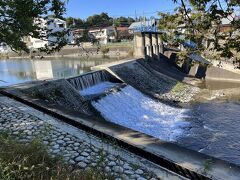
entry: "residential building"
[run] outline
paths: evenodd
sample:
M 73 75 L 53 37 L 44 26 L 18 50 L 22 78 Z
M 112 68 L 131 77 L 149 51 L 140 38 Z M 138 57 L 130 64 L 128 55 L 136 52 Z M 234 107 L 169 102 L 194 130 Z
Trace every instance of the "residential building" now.
M 5 43 L 0 43 L 0 53 L 7 53 L 9 49 L 9 46 Z
M 115 42 L 116 40 L 117 33 L 116 32 L 116 28 L 114 26 L 110 26 L 108 27 L 98 28 L 94 28 L 90 29 L 88 33 L 90 37 L 90 38 L 95 39 L 96 39 L 102 44 L 106 44 L 110 42 Z
M 77 39 L 82 38 L 84 35 L 84 31 L 85 33 L 86 29 L 80 29 L 82 28 L 78 29 L 74 29 L 72 30 L 73 34 L 73 39 L 72 44 L 76 44 L 77 43 Z
M 129 27 L 118 27 L 116 28 L 117 32 L 117 37 L 118 41 L 127 40 L 132 40 L 133 38 L 133 34 L 130 34 L 128 28 Z
M 44 37 L 42 39 L 32 38 L 31 36 L 27 37 L 24 38 L 24 39 L 30 49 L 31 48 L 36 49 L 46 47 L 44 46 L 48 46 L 58 41 L 56 36 L 47 36 L 48 31 L 51 31 L 51 33 L 62 32 L 66 30 L 67 32 L 67 28 L 66 21 L 62 20 L 58 18 L 51 18 L 45 19 L 41 18 L 34 21 L 41 27 L 42 31 L 40 34 Z M 68 43 L 71 43 L 73 40 L 73 33 L 72 31 L 68 31 L 68 32 L 65 36 L 66 39 Z

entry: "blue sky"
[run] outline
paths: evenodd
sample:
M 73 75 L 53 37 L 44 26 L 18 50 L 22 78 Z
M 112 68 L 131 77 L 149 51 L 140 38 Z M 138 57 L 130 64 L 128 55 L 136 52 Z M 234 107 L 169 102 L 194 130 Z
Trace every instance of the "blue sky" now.
M 118 17 L 122 15 L 123 16 L 128 16 L 135 17 L 135 10 L 138 16 L 142 16 L 143 14 L 148 17 L 153 16 L 157 17 L 157 11 L 165 11 L 163 12 L 173 11 L 173 10 L 175 6 L 172 1 L 173 0 L 69 0 L 67 7 L 67 12 L 66 16 L 78 17 L 84 19 L 85 19 L 89 16 L 94 14 L 98 14 L 102 12 L 106 12 L 107 13 L 111 16 Z

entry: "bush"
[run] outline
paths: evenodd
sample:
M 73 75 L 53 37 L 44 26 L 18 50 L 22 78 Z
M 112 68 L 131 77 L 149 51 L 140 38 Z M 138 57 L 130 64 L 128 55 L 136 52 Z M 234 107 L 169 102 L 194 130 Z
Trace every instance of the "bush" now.
M 105 55 L 110 52 L 108 51 L 111 50 L 107 47 L 104 46 L 100 48 L 100 50 L 104 56 Z
M 128 50 L 128 57 L 133 57 L 134 56 L 134 52 L 133 48 L 132 48 Z
M 112 179 L 109 175 L 105 175 L 103 171 L 92 170 L 90 169 L 87 171 L 70 168 L 67 164 L 63 161 L 61 156 L 54 157 L 50 156 L 47 152 L 47 148 L 42 144 L 40 140 L 35 139 L 31 142 L 27 144 L 21 144 L 11 137 L 9 135 L 1 133 L 0 136 L 0 179 L 2 180 L 17 179 L 21 180 L 30 179 L 36 179 L 53 180 L 55 179 L 62 180 L 68 179 L 85 180 Z

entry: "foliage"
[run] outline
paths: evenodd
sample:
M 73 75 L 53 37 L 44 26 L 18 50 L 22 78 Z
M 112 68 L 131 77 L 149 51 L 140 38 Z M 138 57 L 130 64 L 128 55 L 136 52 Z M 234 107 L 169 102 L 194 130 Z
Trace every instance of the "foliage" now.
M 178 82 L 172 89 L 171 92 L 174 93 L 178 93 L 183 91 L 188 87 L 183 83 Z
M 110 52 L 109 51 L 110 49 L 108 47 L 104 46 L 103 45 L 100 49 L 100 50 L 104 56 L 105 55 Z
M 234 54 L 234 52 L 240 52 L 240 18 L 235 17 L 235 8 L 240 6 L 240 1 L 227 0 L 223 1 L 217 0 L 172 0 L 180 6 L 176 8 L 174 14 L 166 13 L 160 13 L 161 18 L 160 21 L 160 29 L 164 30 L 167 32 L 162 39 L 168 40 L 169 45 L 177 47 L 186 40 L 190 40 L 197 45 L 197 49 L 186 49 L 192 51 L 197 51 L 199 54 L 207 50 L 210 51 L 216 51 L 220 53 L 222 57 L 232 57 Z M 228 20 L 231 26 L 231 27 L 224 31 L 222 21 L 223 19 Z
M 67 23 L 67 26 L 71 28 L 79 28 L 88 29 L 94 27 L 102 27 L 114 25 L 117 27 L 121 27 L 122 26 L 127 27 L 136 20 L 130 17 L 123 17 L 115 18 L 108 16 L 108 14 L 103 12 L 103 13 L 90 16 L 85 20 L 78 18 L 69 17 L 65 19 Z
M 69 17 L 65 19 L 67 24 L 67 27 L 72 28 L 86 28 L 86 24 L 85 21 L 79 18 L 78 18 Z
M 209 158 L 211 159 L 208 159 L 205 161 L 203 167 L 204 165 L 204 171 L 205 173 L 211 169 L 214 162 L 213 159 Z
M 134 52 L 133 48 L 130 48 L 128 51 L 128 57 L 133 57 L 134 56 Z
M 114 179 L 109 175 L 105 174 L 102 170 L 96 169 L 83 170 L 79 170 L 71 168 L 65 164 L 60 156 L 54 157 L 50 156 L 47 152 L 47 149 L 42 145 L 41 140 L 35 139 L 28 144 L 21 144 L 7 134 L 2 132 L 0 135 L 0 144 L 1 142 L 0 151 L 0 179 L 4 180 L 15 179 L 43 179 L 47 180 L 58 179 L 64 179 L 89 180 Z
M 41 50 L 45 50 L 48 52 L 58 50 L 65 45 L 66 45 L 66 41 L 63 37 L 68 33 L 67 31 L 59 32 L 52 32 L 43 27 L 39 26 L 39 22 L 36 22 L 42 18 L 47 20 L 49 16 L 62 19 L 62 17 L 65 12 L 65 1 L 59 0 L 24 0 L 20 1 L 10 0 L 4 0 L 0 2 L 0 42 L 5 42 L 12 50 L 17 51 L 24 51 L 29 52 L 29 50 L 25 42 L 24 43 L 24 38 L 30 36 L 34 38 L 43 39 L 48 38 L 41 33 L 43 31 L 49 31 L 47 36 L 54 36 L 58 40 L 54 42 L 52 47 L 47 47 Z
M 114 25 L 118 27 L 122 27 L 120 26 L 127 27 L 129 26 L 134 22 L 136 21 L 132 18 L 130 17 L 125 17 L 121 16 L 121 17 L 114 19 Z
M 86 21 L 88 26 L 91 27 L 95 27 L 93 26 L 99 27 L 99 26 L 101 27 L 108 26 L 112 25 L 113 22 L 111 17 L 109 17 L 107 13 L 100 13 L 102 14 L 97 15 L 99 14 L 92 15 L 94 16 L 89 16 Z

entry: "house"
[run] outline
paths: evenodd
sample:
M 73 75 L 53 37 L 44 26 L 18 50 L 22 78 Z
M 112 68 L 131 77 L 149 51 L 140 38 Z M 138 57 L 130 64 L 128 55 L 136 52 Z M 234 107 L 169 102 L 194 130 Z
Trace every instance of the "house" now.
M 132 40 L 133 38 L 133 34 L 130 34 L 128 28 L 129 27 L 116 27 L 117 33 L 117 38 L 119 41 L 126 40 Z
M 240 20 L 240 16 L 235 14 L 233 14 L 227 17 L 228 18 L 223 18 L 221 22 L 222 22 L 220 28 L 220 32 L 223 33 L 227 33 L 231 31 L 232 29 L 232 23 L 234 20 L 238 21 L 236 20 Z
M 78 40 L 79 39 L 83 37 L 84 35 L 84 31 L 85 33 L 86 29 L 79 28 L 81 29 L 76 29 L 72 30 L 73 35 L 73 39 L 72 44 L 76 44 Z
M 52 33 L 67 31 L 68 30 L 67 28 L 66 21 L 62 20 L 58 18 L 50 18 L 46 19 L 41 18 L 37 19 L 36 19 L 34 23 L 38 24 L 39 26 L 42 30 L 40 33 L 40 34 L 43 38 L 42 39 L 32 38 L 31 36 L 23 38 L 29 48 L 31 49 L 31 48 L 35 49 L 42 48 L 46 46 L 48 46 L 57 42 L 57 37 L 55 36 L 47 36 L 48 31 L 50 31 Z M 66 39 L 68 43 L 71 43 L 73 40 L 73 33 L 72 31 L 68 31 L 68 32 L 65 36 Z
M 88 33 L 89 37 L 93 39 L 95 39 L 99 41 L 99 43 L 104 44 L 106 44 L 110 42 L 115 42 L 116 40 L 117 33 L 116 32 L 116 28 L 113 26 L 108 26 L 110 27 L 95 28 L 91 28 Z
M 146 31 L 157 32 L 158 30 L 158 20 L 154 19 L 151 19 L 151 20 L 136 22 L 133 23 L 129 26 L 128 31 L 129 29 L 129 33 L 133 34 L 135 32 L 141 32 Z
M 9 49 L 9 46 L 5 43 L 0 43 L 0 53 L 7 53 Z

